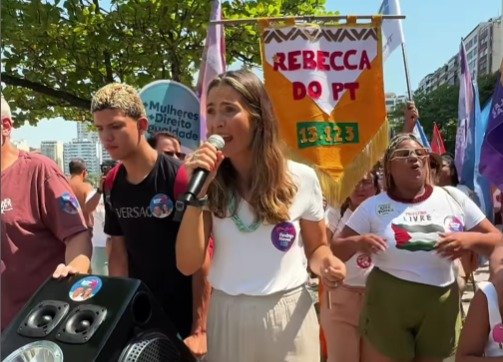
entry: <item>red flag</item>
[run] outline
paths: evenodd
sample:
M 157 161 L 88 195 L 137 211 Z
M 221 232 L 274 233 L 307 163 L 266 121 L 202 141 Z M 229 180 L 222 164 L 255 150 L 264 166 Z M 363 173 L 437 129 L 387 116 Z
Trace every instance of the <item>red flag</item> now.
M 438 128 L 436 124 L 437 123 L 434 123 L 432 139 L 431 140 L 431 148 L 432 152 L 440 155 L 446 153 L 446 151 L 443 139 L 439 129 Z

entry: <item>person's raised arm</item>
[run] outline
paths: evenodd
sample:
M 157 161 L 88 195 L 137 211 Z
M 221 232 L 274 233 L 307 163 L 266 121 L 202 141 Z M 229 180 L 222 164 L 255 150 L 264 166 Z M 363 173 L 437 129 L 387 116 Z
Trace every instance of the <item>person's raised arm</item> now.
M 402 130 L 403 133 L 412 133 L 416 124 L 416 123 L 419 118 L 419 113 L 413 101 L 408 101 L 406 104 L 404 112 L 404 124 Z
M 102 177 L 99 187 L 95 190 L 94 189 L 94 194 L 89 198 L 86 201 L 85 206 L 84 206 L 87 213 L 92 213 L 97 207 L 101 198 L 102 197 L 105 177 Z
M 189 206 L 185 210 L 177 236 L 175 251 L 176 251 L 176 257 L 177 267 L 182 274 L 187 275 L 192 275 L 202 267 L 206 256 L 209 237 L 211 233 L 212 217 L 211 213 L 198 206 Z M 208 186 L 215 177 L 218 169 L 224 157 L 221 151 L 217 151 L 216 147 L 209 142 L 205 142 L 202 146 L 185 160 L 184 167 L 186 168 L 189 180 L 194 170 L 201 168 L 210 171 L 202 190 L 198 198 L 201 199 L 207 196 Z
M 184 214 L 177 237 L 176 244 L 176 253 L 177 267 L 183 275 L 192 275 L 201 268 L 204 262 L 207 246 L 207 241 L 211 232 L 211 215 L 209 211 L 203 211 L 202 208 L 188 206 Z

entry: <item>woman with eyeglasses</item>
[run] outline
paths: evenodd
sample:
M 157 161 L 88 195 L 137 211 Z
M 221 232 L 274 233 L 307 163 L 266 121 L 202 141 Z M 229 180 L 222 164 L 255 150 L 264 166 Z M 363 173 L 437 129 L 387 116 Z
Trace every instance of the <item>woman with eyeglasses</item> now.
M 336 241 L 340 244 L 356 239 L 361 249 L 373 254 L 374 267 L 367 279 L 365 300 L 360 320 L 360 330 L 364 338 L 363 360 L 372 362 L 393 361 L 439 362 L 454 353 L 459 333 L 459 292 L 453 269 L 453 260 L 470 250 L 489 255 L 494 246 L 501 243 L 501 235 L 472 201 L 465 195 L 454 188 L 446 189 L 432 185 L 429 166 L 429 153 L 412 134 L 399 134 L 392 139 L 384 157 L 384 174 L 385 192 L 367 199 L 352 215 Z
M 369 171 L 358 183 L 350 195 L 341 206 L 339 210 L 329 207 L 327 214 L 327 238 L 335 255 L 346 263 L 346 277 L 343 283 L 335 289 L 329 290 L 320 285 L 320 320 L 327 348 L 327 362 L 350 361 L 359 362 L 361 358 L 361 336 L 358 329 L 359 318 L 363 303 L 366 279 L 373 266 L 372 258 L 369 253 L 362 253 L 358 244 L 358 240 L 346 240 L 346 244 L 342 246 L 336 243 L 336 238 L 352 214 L 362 202 L 380 192 L 377 174 Z

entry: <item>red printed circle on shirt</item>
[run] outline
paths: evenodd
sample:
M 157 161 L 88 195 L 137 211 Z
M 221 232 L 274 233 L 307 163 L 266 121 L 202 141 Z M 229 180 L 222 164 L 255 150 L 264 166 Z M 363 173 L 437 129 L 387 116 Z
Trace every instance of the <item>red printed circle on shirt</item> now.
M 359 268 L 365 269 L 369 268 L 372 264 L 372 259 L 370 255 L 365 254 L 361 254 L 357 256 L 356 262 Z

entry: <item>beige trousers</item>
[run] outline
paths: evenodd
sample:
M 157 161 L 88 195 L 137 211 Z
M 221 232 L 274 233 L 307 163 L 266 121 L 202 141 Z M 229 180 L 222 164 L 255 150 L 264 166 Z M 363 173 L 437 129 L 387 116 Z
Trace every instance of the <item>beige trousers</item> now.
M 361 354 L 362 338 L 359 332 L 359 320 L 364 300 L 364 288 L 342 285 L 330 292 L 330 298 L 328 298 L 327 291 L 323 291 L 323 303 L 320 303 L 320 321 L 326 341 L 328 357 L 327 362 L 359 362 L 361 359 Z M 330 309 L 328 306 L 328 300 L 330 300 Z
M 319 326 L 311 297 L 304 286 L 293 290 L 265 296 L 250 296 L 244 295 L 232 296 L 218 290 L 213 290 L 208 319 L 208 352 L 206 358 L 207 362 L 320 362 L 319 330 Z

